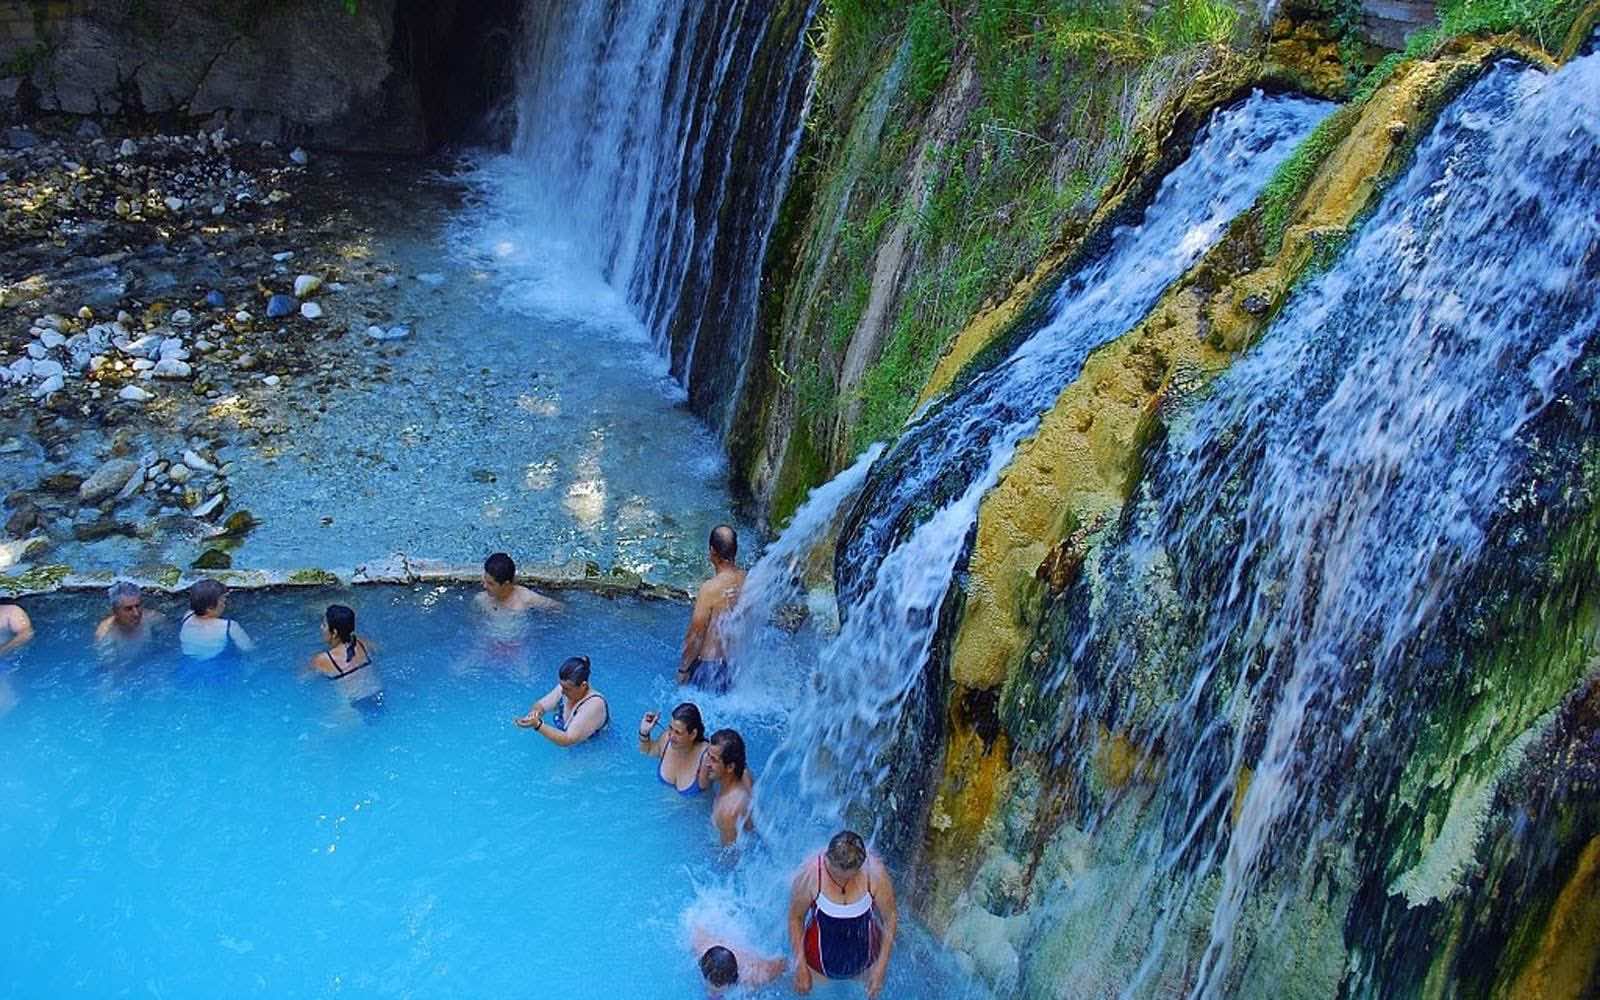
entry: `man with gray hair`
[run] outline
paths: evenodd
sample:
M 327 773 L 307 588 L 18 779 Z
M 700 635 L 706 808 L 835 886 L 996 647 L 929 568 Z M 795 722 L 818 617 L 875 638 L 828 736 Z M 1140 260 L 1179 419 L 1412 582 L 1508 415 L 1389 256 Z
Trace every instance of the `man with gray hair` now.
M 164 624 L 166 618 L 157 611 L 145 609 L 141 589 L 129 581 L 118 581 L 109 587 L 110 614 L 101 621 L 95 630 L 95 644 L 103 660 L 127 662 L 141 653 L 148 645 L 154 628 Z

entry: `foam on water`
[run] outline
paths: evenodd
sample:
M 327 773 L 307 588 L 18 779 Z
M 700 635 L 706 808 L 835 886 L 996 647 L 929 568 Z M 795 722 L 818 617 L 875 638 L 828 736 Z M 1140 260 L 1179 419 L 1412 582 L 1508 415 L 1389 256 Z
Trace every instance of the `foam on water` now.
M 0 725 L 0 930 L 7 957 L 0 996 L 110 996 L 133 990 L 154 996 L 522 996 L 569 987 L 575 996 L 696 996 L 702 989 L 686 935 L 689 923 L 731 918 L 754 945 L 783 951 L 782 871 L 799 858 L 763 859 L 761 847 L 746 848 L 736 896 L 714 896 L 711 910 L 694 911 L 697 887 L 728 884 L 736 856 L 716 847 L 708 818 L 710 795 L 684 799 L 667 790 L 635 747 L 634 728 L 646 709 L 670 709 L 680 695 L 670 682 L 686 608 L 573 595 L 563 612 L 535 617 L 519 653 L 489 652 L 476 641 L 468 591 L 394 588 L 232 596 L 228 613 L 253 633 L 263 651 L 207 683 L 184 682 L 162 657 L 116 672 L 98 665 L 85 644 L 102 604 L 77 597 L 29 601 L 40 637 L 1 669 L 14 703 Z M 297 678 L 297 668 L 319 647 L 315 621 L 331 599 L 353 604 L 383 675 L 389 704 L 381 720 L 365 724 L 340 705 L 328 682 Z M 581 650 L 593 658 L 595 687 L 611 701 L 612 727 L 593 743 L 565 752 L 511 722 L 549 687 L 560 659 Z M 920 932 L 904 923 L 906 943 L 893 968 L 891 996 L 964 997 L 963 977 L 932 954 Z M 708 706 L 707 724 L 740 728 L 759 762 L 776 742 L 783 720 L 740 716 Z

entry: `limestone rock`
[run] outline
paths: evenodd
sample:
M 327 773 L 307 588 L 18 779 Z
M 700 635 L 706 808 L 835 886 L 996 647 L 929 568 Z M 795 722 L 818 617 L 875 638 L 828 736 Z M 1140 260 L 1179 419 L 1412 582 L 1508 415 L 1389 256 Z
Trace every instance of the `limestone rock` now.
M 111 459 L 104 463 L 82 482 L 78 490 L 80 502 L 95 503 L 120 492 L 132 477 L 141 471 L 139 463 L 128 459 Z

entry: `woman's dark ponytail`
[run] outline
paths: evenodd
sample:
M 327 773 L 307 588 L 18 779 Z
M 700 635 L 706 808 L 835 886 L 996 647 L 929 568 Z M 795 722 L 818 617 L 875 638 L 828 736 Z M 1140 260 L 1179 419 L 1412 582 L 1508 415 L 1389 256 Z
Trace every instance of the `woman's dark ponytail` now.
M 346 646 L 345 662 L 349 663 L 353 660 L 355 645 L 355 612 L 349 607 L 336 604 L 328 606 L 325 613 L 325 620 L 330 631 L 334 633 L 335 637 Z

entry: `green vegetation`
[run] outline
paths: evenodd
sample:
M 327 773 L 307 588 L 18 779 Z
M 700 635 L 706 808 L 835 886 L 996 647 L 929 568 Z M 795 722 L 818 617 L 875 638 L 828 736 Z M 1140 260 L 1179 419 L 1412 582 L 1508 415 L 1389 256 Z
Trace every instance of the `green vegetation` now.
M 911 100 L 919 104 L 926 103 L 938 90 L 949 73 L 954 44 L 950 19 L 937 0 L 921 0 L 911 11 L 906 30 L 910 64 L 909 68 L 908 91 Z
M 801 264 L 824 278 L 809 306 L 809 326 L 773 363 L 775 375 L 794 396 L 811 472 L 825 472 L 828 456 L 892 434 L 910 413 L 943 347 L 983 306 L 1033 269 L 1061 239 L 1072 218 L 1083 217 L 1126 163 L 1138 126 L 1171 82 L 1191 72 L 1203 53 L 1231 38 L 1239 15 L 1226 0 L 1163 0 L 1152 9 L 1134 2 L 1090 3 L 1083 0 L 826 0 L 813 43 L 822 66 L 802 168 L 818 186 L 808 250 L 829 256 Z M 888 233 L 899 229 L 908 237 L 893 294 L 881 345 L 866 372 L 839 397 L 843 365 L 873 294 L 873 269 Z M 976 87 L 954 94 L 952 72 L 969 65 Z M 882 134 L 862 124 L 888 103 Z
M 1332 152 L 1348 135 L 1360 117 L 1361 107 L 1371 95 L 1370 89 L 1359 100 L 1353 99 L 1321 122 L 1277 169 L 1264 190 L 1258 202 L 1268 253 L 1276 253 L 1279 248 L 1292 211 L 1309 185 L 1317 170 Z
M 337 586 L 340 581 L 336 574 L 322 569 L 302 569 L 291 572 L 287 578 L 290 585 L 303 586 Z

